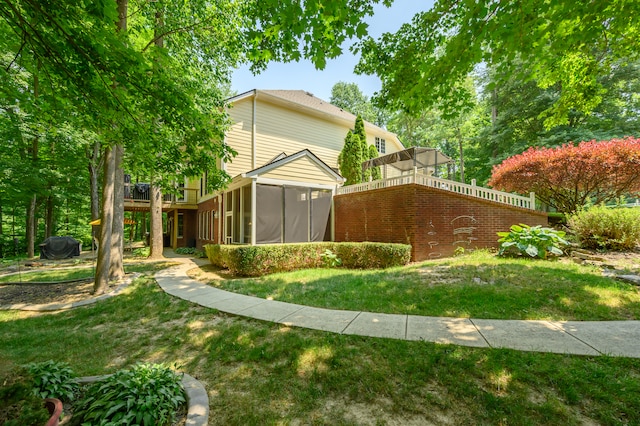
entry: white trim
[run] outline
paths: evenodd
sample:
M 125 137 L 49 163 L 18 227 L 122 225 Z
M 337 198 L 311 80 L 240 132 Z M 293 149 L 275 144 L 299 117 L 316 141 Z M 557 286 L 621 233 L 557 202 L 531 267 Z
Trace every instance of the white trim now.
M 217 241 L 215 241 L 216 244 L 220 244 L 223 240 L 223 229 L 224 213 L 224 209 L 222 209 L 223 205 L 223 195 L 218 194 L 220 195 L 217 195 L 218 201 L 217 208 L 218 208 L 217 212 L 218 226 L 218 237 Z
M 532 210 L 536 211 L 535 202 L 535 194 L 532 193 L 527 197 L 494 190 L 474 185 L 475 181 L 470 185 L 436 177 L 417 173 L 417 168 L 414 168 L 413 173 L 391 178 L 379 180 L 358 184 L 342 187 L 337 190 L 337 195 L 351 194 L 354 193 L 409 184 L 415 184 L 434 188 L 501 204 Z
M 304 149 L 296 153 L 253 170 L 241 174 L 240 176 L 244 178 L 254 178 L 262 174 L 264 174 L 287 164 L 306 157 L 317 165 L 336 180 L 337 183 L 342 183 L 346 180 L 337 173 L 308 149 Z
M 316 189 L 322 189 L 333 190 L 335 187 L 335 185 L 325 184 L 319 184 L 311 183 L 296 181 L 292 181 L 276 179 L 268 178 L 258 177 L 254 179 L 257 184 L 262 184 L 280 186 L 292 186 L 309 188 Z
M 226 99 L 226 102 L 229 104 L 242 100 L 255 95 L 256 93 L 257 95 L 257 89 L 253 89 L 248 91 Z
M 257 234 L 256 231 L 257 217 L 256 194 L 256 180 L 252 180 L 251 187 L 251 219 L 252 223 L 251 230 L 250 245 L 256 245 L 256 238 Z
M 251 150 L 252 160 L 251 158 L 252 169 L 256 169 L 257 145 L 256 137 L 257 129 L 257 92 L 253 99 L 252 123 L 251 142 L 252 146 Z
M 251 179 L 243 176 L 241 175 L 237 175 L 239 176 L 234 177 L 231 182 L 222 192 L 223 193 L 242 187 L 251 183 Z

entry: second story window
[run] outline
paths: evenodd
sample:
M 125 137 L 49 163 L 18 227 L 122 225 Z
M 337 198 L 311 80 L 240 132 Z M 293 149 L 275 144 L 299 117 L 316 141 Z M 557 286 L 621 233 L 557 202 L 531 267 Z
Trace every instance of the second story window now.
M 378 137 L 375 137 L 375 146 L 378 151 L 379 154 L 385 154 L 386 152 L 385 141 L 386 140 Z

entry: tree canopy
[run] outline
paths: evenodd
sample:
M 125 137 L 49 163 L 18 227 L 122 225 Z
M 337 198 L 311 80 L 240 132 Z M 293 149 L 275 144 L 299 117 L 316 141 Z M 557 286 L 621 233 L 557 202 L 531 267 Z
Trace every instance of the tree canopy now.
M 370 100 L 360 89 L 356 83 L 348 83 L 340 81 L 332 86 L 331 93 L 330 103 L 343 109 L 357 116 L 359 115 L 365 120 L 380 126 L 385 126 L 388 119 L 388 113 L 382 109 L 375 107 Z
M 577 2 L 570 0 L 548 1 L 527 0 L 516 2 L 487 0 L 454 2 L 438 0 L 431 10 L 417 14 L 410 23 L 405 23 L 395 34 L 385 33 L 377 40 L 368 37 L 356 48 L 363 55 L 357 69 L 360 73 L 375 74 L 382 79 L 382 89 L 375 99 L 380 104 L 416 113 L 440 103 L 446 115 L 455 115 L 469 107 L 472 96 L 461 82 L 480 64 L 496 69 L 498 80 L 515 76 L 524 81 L 534 79 L 540 88 L 559 87 L 559 96 L 543 113 L 546 127 L 567 123 L 572 109 L 589 114 L 602 102 L 604 88 L 598 78 L 609 74 L 611 70 L 637 58 L 640 53 L 640 3 L 621 0 L 602 1 L 596 0 Z
M 225 90 L 233 68 L 244 62 L 250 62 L 255 70 L 263 69 L 269 61 L 309 59 L 319 68 L 342 52 L 342 42 L 351 37 L 363 37 L 368 29 L 362 18 L 373 13 L 373 3 L 391 4 L 389 0 L 323 2 L 319 0 L 306 1 L 254 0 L 243 2 L 232 0 L 187 0 L 182 2 L 129 0 L 52 0 L 4 0 L 0 5 L 0 131 L 10 137 L 9 146 L 20 145 L 20 166 L 7 171 L 24 186 L 27 178 L 34 179 L 30 196 L 0 183 L 0 222 L 3 204 L 19 208 L 34 219 L 44 197 L 63 188 L 45 175 L 51 175 L 42 164 L 46 147 L 48 155 L 67 156 L 68 164 L 88 164 L 92 174 L 91 182 L 98 182 L 97 172 L 101 161 L 124 148 L 123 162 L 131 173 L 148 178 L 165 189 L 171 188 L 177 178 L 208 173 L 208 183 L 221 187 L 229 176 L 215 166 L 234 155 L 222 138 L 229 123 L 224 108 Z M 68 139 L 76 145 L 64 151 L 51 148 L 52 129 L 71 128 L 70 134 L 85 136 Z M 119 159 L 115 163 L 102 178 L 104 185 L 123 173 Z M 37 217 L 26 226 L 28 232 L 39 227 Z M 123 210 L 117 194 L 113 197 L 116 211 Z M 18 174 L 18 169 L 39 171 L 24 174 L 25 181 Z M 2 155 L 1 164 L 10 157 Z M 120 220 L 110 215 L 114 224 Z M 121 187 L 116 178 L 115 189 Z

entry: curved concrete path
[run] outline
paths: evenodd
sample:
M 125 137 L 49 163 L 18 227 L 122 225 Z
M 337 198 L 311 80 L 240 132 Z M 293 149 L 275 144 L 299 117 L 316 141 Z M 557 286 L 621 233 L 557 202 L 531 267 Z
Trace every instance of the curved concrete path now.
M 181 265 L 157 272 L 154 277 L 165 292 L 191 302 L 227 313 L 292 326 L 344 334 L 441 343 L 486 348 L 507 348 L 517 350 L 582 355 L 603 355 L 640 358 L 640 321 L 544 321 L 502 320 L 415 316 L 351 311 L 317 308 L 242 295 L 218 289 L 189 278 L 185 272 L 199 264 L 207 264 L 187 257 L 183 257 Z M 168 257 L 178 259 L 182 257 L 172 253 L 164 253 Z

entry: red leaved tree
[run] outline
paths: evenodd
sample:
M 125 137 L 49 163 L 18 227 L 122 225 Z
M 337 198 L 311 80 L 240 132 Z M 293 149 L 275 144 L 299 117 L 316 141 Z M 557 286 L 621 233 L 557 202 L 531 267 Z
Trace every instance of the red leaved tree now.
M 509 158 L 493 168 L 489 185 L 500 190 L 525 194 L 534 191 L 538 199 L 561 212 L 573 212 L 590 201 L 595 204 L 610 201 L 626 195 L 640 195 L 640 139 L 631 137 L 599 142 L 594 140 L 576 145 L 568 144 L 554 148 L 531 148 L 523 153 Z

